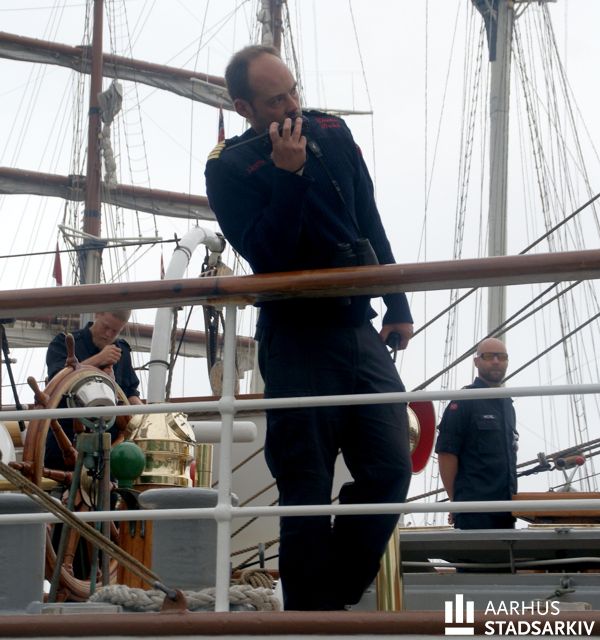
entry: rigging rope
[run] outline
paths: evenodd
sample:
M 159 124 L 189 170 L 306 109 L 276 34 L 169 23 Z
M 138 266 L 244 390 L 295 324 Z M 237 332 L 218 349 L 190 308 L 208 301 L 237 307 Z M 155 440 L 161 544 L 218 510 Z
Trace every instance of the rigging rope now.
M 531 139 L 534 150 L 533 157 L 539 192 L 547 228 L 552 226 L 554 220 L 560 217 L 565 206 L 562 202 L 566 199 L 573 200 L 572 177 L 567 160 L 566 136 L 562 129 L 562 120 L 555 86 L 551 79 L 558 77 L 565 99 L 566 114 L 572 138 L 575 144 L 577 163 L 589 194 L 591 190 L 584 168 L 583 156 L 573 113 L 572 100 L 565 77 L 547 7 L 532 15 L 532 19 L 541 16 L 535 24 L 539 40 L 545 40 L 539 49 L 551 52 L 540 59 L 545 71 L 541 74 L 529 74 L 525 65 L 520 30 L 515 32 L 518 68 L 524 95 Z M 565 298 L 558 303 L 558 314 L 563 340 L 562 344 L 568 382 L 573 385 L 582 381 L 582 371 L 578 364 L 582 361 L 578 345 L 581 335 L 575 341 L 568 338 L 578 332 L 572 330 L 572 322 L 579 323 L 577 316 L 578 304 L 574 298 Z M 573 396 L 569 398 L 572 409 L 569 415 L 576 443 L 589 439 L 588 419 L 585 399 L 581 396 Z M 580 220 L 576 219 L 570 234 L 558 234 L 548 239 L 550 250 L 564 250 L 573 242 L 577 248 L 585 247 L 584 236 Z M 546 113 L 545 120 L 551 147 L 556 144 L 558 162 L 553 164 L 544 152 L 541 124 L 544 120 L 540 116 L 539 109 L 544 109 Z M 599 308 L 595 290 L 592 283 L 586 283 L 588 314 L 596 314 Z M 534 83 L 539 76 L 546 82 L 545 89 L 546 99 L 540 98 L 542 93 Z M 589 332 L 595 350 L 594 332 Z M 559 175 L 558 179 L 551 175 L 552 168 Z M 598 224 L 595 214 L 593 218 L 598 232 Z M 531 60 L 530 67 L 535 67 Z
M 571 289 L 581 283 L 581 280 L 570 285 L 565 289 L 546 301 L 538 307 L 524 316 L 514 323 L 510 324 L 511 321 L 519 316 L 527 309 L 553 289 L 557 287 L 558 283 L 553 284 L 539 294 L 518 310 L 492 331 L 482 338 L 461 355 L 456 358 L 444 368 L 413 389 L 415 391 L 424 389 L 449 369 L 451 369 L 471 355 L 476 351 L 477 346 L 481 340 L 491 337 L 498 337 L 503 335 L 526 319 L 557 299 Z
M 455 232 L 453 254 L 453 259 L 457 260 L 462 257 L 467 199 L 474 141 L 474 137 L 477 109 L 481 84 L 483 49 L 485 30 L 481 23 L 479 34 L 477 61 L 477 67 L 474 75 L 471 69 L 465 69 L 465 78 L 475 78 L 474 82 L 468 84 L 463 98 L 463 112 L 467 114 L 466 119 L 462 120 L 461 145 L 459 157 L 459 191 L 455 216 Z M 458 330 L 456 310 L 456 306 L 452 304 L 458 298 L 458 289 L 452 289 L 450 293 L 450 311 L 447 317 L 443 359 L 444 367 L 448 364 L 455 355 L 455 342 Z M 441 389 L 447 389 L 450 385 L 450 376 L 445 374 L 451 370 L 447 366 L 441 382 Z M 469 55 L 466 60 L 471 60 Z
M 359 58 L 363 81 L 367 98 L 369 112 L 373 113 L 373 102 L 371 96 L 363 57 L 358 34 L 356 22 L 352 5 L 352 0 L 348 0 L 348 6 L 350 14 L 353 30 L 357 52 Z M 374 145 L 373 146 L 372 152 L 373 174 L 376 178 L 376 159 Z M 371 114 L 371 139 L 375 141 L 374 119 Z
M 587 326 L 599 318 L 600 318 L 600 312 L 599 312 L 565 335 L 538 354 L 533 358 L 507 376 L 506 375 L 505 381 L 511 378 L 528 366 L 556 347 L 561 345 L 568 338 L 574 335 Z
M 59 249 L 59 251 L 53 250 L 41 251 L 30 253 L 8 254 L 0 255 L 0 259 L 18 258 L 36 256 L 63 254 L 76 254 L 79 250 L 75 248 L 71 249 Z M 107 248 L 118 248 L 124 246 L 133 246 L 140 247 L 146 245 L 160 245 L 172 243 L 176 243 L 177 239 L 169 240 L 164 240 L 141 240 L 137 242 L 133 242 L 129 240 L 122 243 L 107 246 Z
M 516 255 L 524 255 L 541 242 L 549 237 L 553 233 L 583 211 L 590 205 L 600 198 L 600 193 L 599 192 L 579 207 L 568 216 L 564 218 L 553 227 L 540 236 Z M 413 334 L 413 338 L 430 326 L 436 321 L 446 315 L 449 310 L 477 291 L 479 287 L 474 287 L 468 291 L 450 305 L 445 308 L 418 328 Z
M 448 365 L 450 358 L 449 356 L 452 351 L 451 345 L 456 333 L 456 327 L 453 321 L 454 312 L 451 312 L 448 317 L 446 332 L 446 349 L 444 355 L 444 363 L 447 367 L 441 371 L 448 371 L 455 364 Z M 419 328 L 415 333 L 415 336 L 446 313 L 447 309 L 455 309 L 457 306 L 459 301 L 462 301 L 469 297 L 475 290 L 474 288 L 459 298 L 452 299 L 456 294 L 458 292 L 451 292 L 451 303 L 444 311 L 436 315 L 435 318 L 428 320 L 426 324 Z M 456 237 L 455 242 L 455 250 L 454 257 L 455 259 L 461 256 L 460 248 L 462 245 L 462 234 L 465 228 L 461 225 L 460 208 L 460 204 L 461 200 L 459 196 L 459 206 L 457 210 Z M 554 221 L 553 223 L 547 224 L 545 237 L 548 237 L 550 233 L 550 229 L 556 230 L 565 224 L 566 220 L 561 220 L 560 222 Z M 570 305 L 567 305 L 566 300 L 561 292 L 559 297 L 566 302 L 562 303 L 563 309 L 568 306 L 575 308 L 576 306 L 572 301 Z M 469 159 L 468 153 L 463 150 L 460 156 L 462 162 Z M 422 388 L 438 377 L 439 377 L 439 374 L 429 379 L 429 380 L 418 388 Z M 470 113 L 466 107 L 465 108 L 467 123 L 464 128 L 468 131 L 468 120 Z M 546 211 L 546 206 L 547 198 L 542 197 L 542 210 Z M 581 408 L 577 403 L 574 412 L 577 415 L 581 413 Z M 472 351 L 468 351 L 463 357 L 457 359 L 455 362 L 460 362 L 464 357 L 468 357 Z M 568 350 L 566 354 L 570 361 L 573 361 L 573 354 Z M 570 370 L 570 378 L 572 382 L 574 379 L 572 373 L 575 367 L 571 365 Z M 561 319 L 564 327 L 565 320 L 564 319 L 565 315 L 563 312 Z M 540 237 L 530 248 L 542 240 Z M 569 330 L 563 330 L 563 334 L 569 334 Z M 541 149 L 541 141 L 540 144 L 536 146 L 537 149 Z M 543 75 L 543 77 L 548 77 L 549 73 Z M 445 385 L 447 388 L 448 384 L 446 381 Z M 463 141 L 466 138 L 463 134 Z M 469 45 L 467 45 L 467 49 L 470 49 Z M 518 312 L 522 314 L 522 310 Z M 584 406 L 582 402 L 580 406 Z M 467 135 L 466 140 L 469 140 Z M 587 283 L 585 286 L 588 287 Z M 569 216 L 570 218 L 574 216 Z
M 294 36 L 292 32 L 289 8 L 287 0 L 284 0 L 283 5 L 285 12 L 285 25 L 284 32 L 286 51 L 289 48 L 292 65 L 295 72 L 295 76 L 297 83 L 297 89 L 302 103 L 304 103 L 305 95 L 302 80 L 302 74 L 296 50 Z
M 0 461 L 0 470 L 3 476 L 22 492 L 40 502 L 45 509 L 54 515 L 63 523 L 74 529 L 88 541 L 95 545 L 119 562 L 134 574 L 146 582 L 153 585 L 160 581 L 159 577 L 138 560 L 126 552 L 118 545 L 114 543 L 88 523 L 79 519 L 62 504 L 49 496 L 39 487 L 13 468 Z
M 155 590 L 136 589 L 120 585 L 112 585 L 98 589 L 89 599 L 93 602 L 111 602 L 136 611 L 161 609 L 166 595 L 172 591 L 161 583 L 159 577 L 141 562 L 114 543 L 91 525 L 81 520 L 62 504 L 46 494 L 43 490 L 17 471 L 0 460 L 0 473 L 19 490 L 40 502 L 43 507 L 58 518 L 61 522 L 77 531 L 80 535 L 116 560 L 132 573 L 147 583 L 160 588 Z M 278 610 L 280 606 L 270 587 L 266 589 L 263 581 L 252 572 L 241 576 L 239 583 L 230 587 L 229 594 L 230 603 L 235 606 L 250 605 L 257 610 Z M 184 591 L 189 610 L 203 609 L 214 610 L 215 588 L 209 588 L 198 592 Z M 260 583 L 264 586 L 254 586 Z
M 175 349 L 177 326 L 178 313 L 179 309 L 177 306 L 172 309 L 172 326 L 170 336 L 169 363 L 167 369 L 167 378 L 165 392 L 165 398 L 168 402 L 171 396 L 171 389 L 175 359 L 176 358 Z

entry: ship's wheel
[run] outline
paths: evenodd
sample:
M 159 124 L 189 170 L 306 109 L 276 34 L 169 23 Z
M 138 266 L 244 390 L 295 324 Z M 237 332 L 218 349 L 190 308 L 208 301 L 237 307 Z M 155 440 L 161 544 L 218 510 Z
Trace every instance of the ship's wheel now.
M 71 497 L 75 505 L 75 510 L 97 510 L 94 500 L 94 479 L 90 480 L 85 466 L 78 479 L 73 476 L 78 453 L 71 439 L 57 420 L 40 419 L 30 421 L 25 438 L 22 462 L 11 464 L 31 481 L 46 490 L 66 504 L 72 487 L 79 487 L 77 495 Z M 66 404 L 72 405 L 72 399 L 78 390 L 85 389 L 91 404 L 102 403 L 97 396 L 111 389 L 118 404 L 129 404 L 127 397 L 111 376 L 95 367 L 79 363 L 73 356 L 72 336 L 67 336 L 67 348 L 70 355 L 67 359 L 67 366 L 54 377 L 42 392 L 33 378 L 27 379 L 35 394 L 35 408 L 53 409 Z M 86 559 L 90 554 L 89 546 L 74 529 L 69 529 L 64 558 L 60 571 L 57 600 L 84 601 L 90 597 L 90 569 Z M 58 537 L 58 525 L 48 525 L 46 548 L 46 579 L 51 580 L 56 564 Z M 46 444 L 51 430 L 56 439 L 64 460 L 64 469 L 55 469 L 45 466 Z M 124 440 L 129 417 L 118 417 L 115 423 L 118 435 L 113 443 L 113 447 Z M 116 581 L 117 563 L 110 559 L 109 566 L 110 581 Z M 118 542 L 118 529 L 115 523 L 110 523 L 110 534 L 113 542 Z M 81 422 L 73 420 L 74 433 L 86 431 Z M 97 569 L 95 583 L 102 584 L 101 569 Z

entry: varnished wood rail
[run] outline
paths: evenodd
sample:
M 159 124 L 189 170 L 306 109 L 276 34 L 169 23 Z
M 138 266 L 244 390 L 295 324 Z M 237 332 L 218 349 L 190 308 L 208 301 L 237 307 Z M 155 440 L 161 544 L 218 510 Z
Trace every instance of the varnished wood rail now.
M 243 276 L 227 276 L 106 284 L 101 284 L 0 291 L 0 318 L 17 317 L 23 318 L 55 313 L 68 309 L 73 313 L 84 311 L 101 311 L 110 308 L 151 308 L 193 304 L 228 304 L 245 305 L 263 301 L 289 298 L 349 296 L 354 295 L 379 295 L 396 291 L 425 291 L 480 286 L 491 286 L 592 279 L 600 277 L 600 250 L 581 251 L 419 263 L 371 266 L 348 269 L 332 269 Z

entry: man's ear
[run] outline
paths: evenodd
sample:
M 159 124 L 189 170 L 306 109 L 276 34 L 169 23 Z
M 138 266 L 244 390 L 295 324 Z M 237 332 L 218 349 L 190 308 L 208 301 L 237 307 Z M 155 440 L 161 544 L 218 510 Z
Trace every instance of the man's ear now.
M 253 110 L 251 104 L 247 101 L 243 99 L 238 98 L 233 101 L 233 105 L 237 113 L 244 118 L 248 119 L 253 115 Z

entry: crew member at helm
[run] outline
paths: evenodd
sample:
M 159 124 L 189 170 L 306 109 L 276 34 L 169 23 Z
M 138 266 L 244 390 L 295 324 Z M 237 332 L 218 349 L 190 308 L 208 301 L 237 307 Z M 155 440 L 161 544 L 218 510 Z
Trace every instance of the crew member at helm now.
M 92 365 L 112 375 L 127 397 L 130 404 L 141 404 L 139 389 L 139 380 L 133 368 L 131 358 L 131 349 L 128 343 L 119 336 L 129 319 L 131 311 L 127 310 L 113 310 L 96 313 L 94 321 L 89 323 L 83 328 L 72 333 L 75 345 L 75 355 L 81 364 Z M 46 361 L 49 381 L 65 367 L 67 356 L 65 333 L 60 333 L 50 342 L 46 356 Z M 61 453 L 53 433 L 49 430 L 46 443 L 45 466 L 55 469 L 63 469 L 64 465 Z M 61 425 L 69 438 L 73 439 L 73 428 L 71 420 L 62 420 Z

